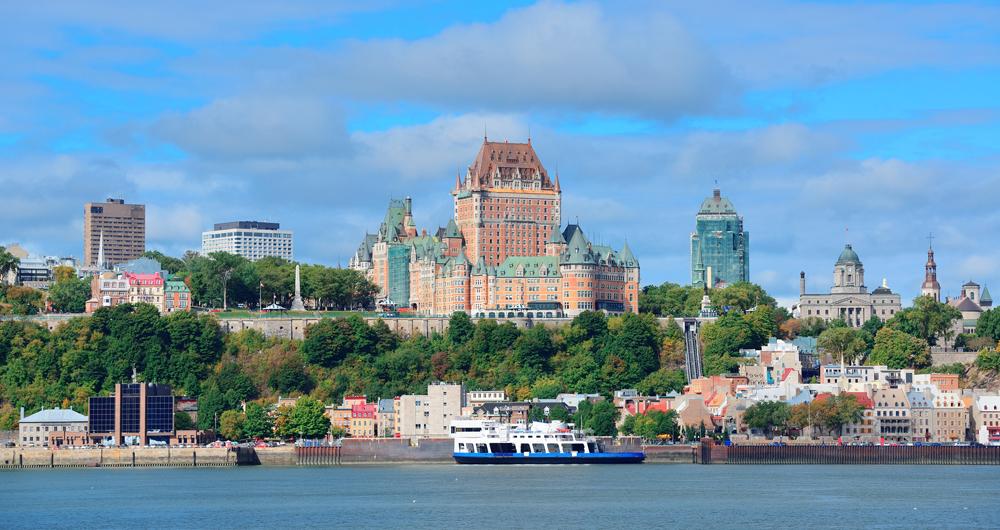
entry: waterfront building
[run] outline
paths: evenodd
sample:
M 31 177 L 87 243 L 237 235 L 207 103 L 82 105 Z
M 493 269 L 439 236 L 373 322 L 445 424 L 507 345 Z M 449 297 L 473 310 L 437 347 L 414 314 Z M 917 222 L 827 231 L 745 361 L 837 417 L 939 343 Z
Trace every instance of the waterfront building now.
M 292 262 L 294 253 L 293 232 L 289 230 L 282 230 L 279 223 L 252 221 L 236 221 L 215 224 L 213 229 L 202 233 L 201 255 L 207 255 L 214 252 L 225 252 L 241 256 L 253 261 L 266 257 L 278 257 Z
M 396 416 L 399 427 L 398 431 L 401 437 L 405 438 L 424 437 L 446 437 L 449 432 L 449 426 L 451 419 L 461 416 L 462 410 L 465 405 L 465 394 L 464 385 L 439 382 L 428 385 L 427 395 L 404 395 L 399 397 L 399 404 L 396 410 Z
M 930 388 L 941 391 L 948 392 L 956 392 L 960 390 L 959 383 L 960 379 L 958 374 L 946 373 L 932 373 L 928 374 L 915 374 L 913 377 L 913 386 L 916 388 Z
M 476 391 L 469 391 L 466 395 L 466 401 L 469 406 L 473 406 L 489 402 L 503 402 L 507 400 L 505 390 L 478 390 Z
M 744 230 L 743 219 L 729 200 L 721 196 L 721 189 L 715 188 L 712 196 L 704 200 L 697 214 L 695 231 L 691 235 L 691 270 L 692 284 L 699 287 L 707 285 L 711 288 L 724 287 L 740 281 L 749 281 L 749 232 Z
M 354 407 L 367 405 L 367 398 L 365 395 L 345 395 L 340 405 L 327 405 L 325 408 L 325 415 L 331 420 L 331 430 L 339 430 L 348 435 L 352 435 L 352 420 Z
M 910 405 L 906 390 L 900 388 L 880 388 L 873 391 L 872 400 L 875 404 L 874 410 L 875 414 L 875 424 L 874 434 L 886 442 L 899 443 L 905 443 L 911 441 L 912 425 L 910 414 Z
M 376 416 L 377 432 L 377 436 L 382 437 L 392 437 L 395 433 L 395 400 L 391 398 L 378 399 Z
M 455 216 L 431 234 L 418 230 L 413 222 L 412 199 L 392 199 L 377 233 L 365 235 L 348 266 L 363 272 L 378 287 L 377 306 L 429 315 L 447 315 L 460 310 L 479 318 L 568 318 L 590 309 L 615 314 L 638 311 L 639 264 L 626 242 L 620 250 L 591 242 L 577 223 L 560 230 L 561 191 L 557 179 L 552 182 L 530 144 L 515 144 L 485 141 L 464 179 L 458 177 L 453 192 Z
M 500 423 L 523 424 L 527 424 L 532 404 L 528 402 L 489 402 L 481 403 L 473 407 L 472 418 L 487 419 L 496 421 Z
M 126 204 L 123 199 L 108 198 L 105 202 L 85 203 L 84 208 L 84 256 L 83 263 L 85 267 L 95 267 L 99 269 L 140 257 L 145 251 L 145 205 L 137 204 Z M 99 263 L 99 257 L 104 261 Z
M 932 390 L 934 414 L 931 435 L 931 442 L 950 442 L 963 441 L 967 439 L 970 425 L 969 407 L 963 402 L 961 394 L 956 391 L 936 391 Z
M 972 416 L 974 429 L 976 434 L 976 442 L 986 445 L 1000 445 L 1000 396 L 996 395 L 981 395 L 975 397 Z
M 827 322 L 838 319 L 842 320 L 852 327 L 860 327 L 874 315 L 885 322 L 902 309 L 900 295 L 892 292 L 884 279 L 881 286 L 869 293 L 864 281 L 864 267 L 857 253 L 847 244 L 834 265 L 833 286 L 828 294 L 806 294 L 805 272 L 800 272 L 800 293 L 799 318 L 820 318 Z
M 138 445 L 146 445 L 151 441 L 167 443 L 175 437 L 174 426 L 174 399 L 170 386 L 162 384 L 139 383 L 115 384 L 114 395 L 105 397 L 91 397 L 89 403 L 89 428 L 90 436 L 99 443 Z
M 771 338 L 767 344 L 761 347 L 757 364 L 741 364 L 739 368 L 740 375 L 746 377 L 749 385 L 769 385 L 790 380 L 796 383 L 802 383 L 802 365 L 798 348 L 795 344 L 778 339 Z
M 88 430 L 88 417 L 69 409 L 54 408 L 56 409 L 44 409 L 24 418 L 23 409 L 18 424 L 18 445 L 22 447 L 37 446 L 49 447 L 50 434 L 76 435 L 86 437 Z
M 858 403 L 864 407 L 860 421 L 848 423 L 842 426 L 842 437 L 847 440 L 874 442 L 877 438 L 876 429 L 875 403 L 869 395 L 865 392 L 846 392 L 846 394 L 854 396 Z M 829 398 L 833 394 L 826 394 L 824 399 Z M 817 400 L 822 399 L 818 395 Z
M 351 437 L 370 438 L 375 437 L 378 431 L 377 426 L 377 411 L 378 407 L 375 403 L 353 404 L 350 413 L 350 420 L 348 432 Z

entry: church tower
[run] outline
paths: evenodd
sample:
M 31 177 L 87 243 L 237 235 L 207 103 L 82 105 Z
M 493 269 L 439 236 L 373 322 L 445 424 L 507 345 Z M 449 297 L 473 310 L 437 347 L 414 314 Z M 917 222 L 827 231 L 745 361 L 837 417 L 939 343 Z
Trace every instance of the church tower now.
M 925 279 L 921 288 L 921 296 L 931 296 L 935 301 L 940 302 L 940 285 L 937 280 L 936 265 L 934 258 L 934 251 L 930 246 L 927 253 L 927 260 L 925 266 Z

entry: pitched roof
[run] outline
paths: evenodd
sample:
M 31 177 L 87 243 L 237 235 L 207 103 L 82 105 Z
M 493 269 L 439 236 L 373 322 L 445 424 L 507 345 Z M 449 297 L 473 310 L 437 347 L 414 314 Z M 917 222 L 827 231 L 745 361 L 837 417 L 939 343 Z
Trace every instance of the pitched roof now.
M 57 423 L 80 422 L 84 422 L 88 421 L 88 417 L 69 409 L 60 409 L 45 409 L 24 418 L 18 422 L 22 424 L 29 423 Z
M 501 178 L 512 178 L 516 173 L 520 175 L 520 180 L 530 176 L 539 181 L 541 189 L 554 189 L 553 184 L 529 141 L 528 143 L 491 142 L 485 139 L 473 163 L 469 168 L 466 185 L 474 189 L 483 188 L 493 188 L 492 178 L 496 172 L 500 173 Z
M 458 228 L 456 223 L 455 223 L 454 219 L 450 219 L 445 229 L 444 238 L 462 238 L 461 233 Z
M 566 244 L 566 241 L 561 232 L 557 227 L 553 229 L 548 242 L 551 243 Z
M 992 302 L 992 299 L 988 289 L 988 287 L 984 287 L 982 293 L 980 297 L 980 301 L 983 302 Z
M 552 256 L 513 256 L 505 259 L 496 269 L 495 275 L 498 277 L 560 277 L 559 262 L 559 258 Z
M 619 254 L 619 259 L 623 265 L 630 268 L 639 266 L 639 264 L 626 241 L 623 245 L 621 252 Z
M 595 256 L 591 249 L 591 245 L 578 225 L 568 225 L 564 233 L 564 237 L 568 240 L 568 245 L 561 257 L 561 263 L 570 264 L 593 264 L 597 261 Z
M 966 297 L 962 297 L 959 301 L 954 307 L 960 311 L 971 312 L 981 312 L 982 310 L 980 306 L 970 299 Z

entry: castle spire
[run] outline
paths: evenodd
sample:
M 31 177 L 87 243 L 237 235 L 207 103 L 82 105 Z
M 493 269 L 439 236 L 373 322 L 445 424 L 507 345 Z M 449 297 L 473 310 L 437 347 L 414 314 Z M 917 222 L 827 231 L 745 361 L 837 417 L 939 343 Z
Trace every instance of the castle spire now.
M 937 280 L 936 265 L 933 248 L 929 245 L 927 256 L 927 260 L 925 264 L 925 279 L 921 287 L 921 296 L 931 296 L 935 301 L 940 302 L 940 285 Z M 928 235 L 929 242 L 933 240 L 933 235 Z

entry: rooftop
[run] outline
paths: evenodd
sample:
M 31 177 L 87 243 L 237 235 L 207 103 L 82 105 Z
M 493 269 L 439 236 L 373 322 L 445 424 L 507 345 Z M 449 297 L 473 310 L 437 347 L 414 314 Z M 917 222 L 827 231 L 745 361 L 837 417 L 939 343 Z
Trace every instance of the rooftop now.
M 57 423 L 88 422 L 88 417 L 69 409 L 63 409 L 57 408 L 55 409 L 45 409 L 24 418 L 19 421 L 20 424 L 33 423 Z

